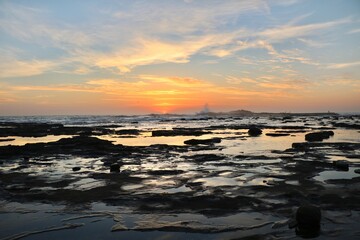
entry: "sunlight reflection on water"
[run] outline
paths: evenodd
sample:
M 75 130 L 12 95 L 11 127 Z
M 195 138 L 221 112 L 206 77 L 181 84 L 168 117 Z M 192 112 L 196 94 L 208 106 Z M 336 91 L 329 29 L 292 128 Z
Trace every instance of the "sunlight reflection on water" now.
M 18 146 L 22 146 L 26 144 L 41 143 L 45 143 L 54 142 L 59 140 L 63 138 L 70 138 L 74 136 L 72 135 L 48 135 L 44 137 L 26 137 L 10 136 L 5 138 L 1 137 L 0 138 L 0 146 L 5 146 L 9 145 Z M 7 140 L 5 139 L 11 139 L 11 141 L 4 141 L 2 140 Z

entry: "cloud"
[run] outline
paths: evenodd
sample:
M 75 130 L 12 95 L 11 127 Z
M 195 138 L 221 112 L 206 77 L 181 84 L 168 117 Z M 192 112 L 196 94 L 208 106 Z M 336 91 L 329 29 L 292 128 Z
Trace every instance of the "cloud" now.
M 351 34 L 360 33 L 360 28 L 356 29 L 354 29 L 348 32 L 348 34 Z
M 127 73 L 139 66 L 166 63 L 187 63 L 195 54 L 202 54 L 214 56 L 221 58 L 237 55 L 238 52 L 250 49 L 266 49 L 271 56 L 278 61 L 286 63 L 295 61 L 307 64 L 312 64 L 312 60 L 300 56 L 286 55 L 275 50 L 273 43 L 294 38 L 298 38 L 310 45 L 316 44 L 310 40 L 304 40 L 306 36 L 316 34 L 322 30 L 350 22 L 349 18 L 320 23 L 292 26 L 310 15 L 306 14 L 294 18 L 288 24 L 263 30 L 250 29 L 243 25 L 239 25 L 235 28 L 228 28 L 233 23 L 238 21 L 239 17 L 250 13 L 267 15 L 270 11 L 267 1 L 255 0 L 253 1 L 211 1 L 212 7 L 208 7 L 209 2 L 195 1 L 190 4 L 182 2 L 165 2 L 161 8 L 155 3 L 133 1 L 124 9 L 115 5 L 114 10 L 98 11 L 97 16 L 101 21 L 92 21 L 86 25 L 80 24 L 69 25 L 51 17 L 51 13 L 46 10 L 31 8 L 9 2 L 3 5 L 1 12 L 0 25 L 4 32 L 25 42 L 38 45 L 57 48 L 62 51 L 62 57 L 50 57 L 46 59 L 33 58 L 29 60 L 20 59 L 25 53 L 13 59 L 13 64 L 25 69 L 19 76 L 40 74 L 49 70 L 79 74 L 90 74 L 92 68 L 100 68 L 117 73 Z M 16 76 L 15 71 L 9 71 L 3 76 Z M 286 3 L 281 1 L 273 3 L 282 5 Z M 81 66 L 77 68 L 72 67 L 80 62 Z M 291 5 L 297 2 L 291 0 Z M 2 69 L 8 69 L 6 64 Z
M 256 84 L 258 83 L 258 80 L 252 79 L 254 78 L 244 77 L 228 76 L 226 78 L 226 82 L 230 84 L 241 84 L 245 83 Z
M 269 2 L 272 4 L 283 6 L 288 6 L 296 4 L 300 2 L 300 0 L 270 0 Z
M 354 67 L 360 65 L 360 61 L 355 61 L 355 62 L 339 63 L 335 63 L 327 65 L 326 68 L 331 69 L 341 69 L 345 68 Z
M 335 27 L 342 24 L 350 23 L 352 19 L 348 18 L 344 18 L 342 19 L 338 19 L 338 20 L 320 23 L 316 23 L 303 25 L 294 26 L 288 25 L 284 25 L 279 27 L 273 28 L 268 29 L 258 33 L 259 37 L 264 37 L 268 40 L 272 42 L 276 42 L 281 41 L 287 39 L 295 38 L 312 35 L 315 34 L 321 34 L 320 30 L 324 30 L 330 28 Z
M 48 92 L 49 91 L 68 92 L 89 92 L 94 93 L 99 92 L 101 91 L 94 88 L 90 88 L 82 85 L 65 85 L 45 86 L 34 86 L 28 85 L 30 86 L 14 86 L 10 88 L 11 90 L 16 91 L 44 91 Z
M 61 61 L 63 63 L 58 71 L 80 62 L 86 64 L 80 69 L 74 69 L 72 73 L 87 74 L 92 66 L 111 70 L 115 68 L 123 74 L 138 66 L 170 62 L 175 63 L 186 63 L 192 55 L 210 47 L 227 44 L 240 32 L 223 30 L 223 25 L 242 14 L 250 12 L 263 12 L 268 10 L 267 2 L 260 0 L 254 1 L 212 1 L 213 7 L 209 8 L 206 2 L 195 2 L 189 5 L 179 2 L 165 3 L 161 8 L 156 4 L 144 2 L 133 2 L 127 11 L 121 11 L 117 8 L 110 12 L 98 12 L 101 22 L 92 22 L 87 27 L 80 24 L 73 25 L 67 24 L 51 17 L 51 13 L 46 10 L 26 7 L 13 3 L 3 4 L 1 12 L 0 27 L 6 33 L 24 42 L 49 47 L 54 47 L 62 50 L 64 57 Z M 34 67 L 37 71 L 28 71 L 29 75 L 37 74 L 46 71 L 45 67 L 39 66 L 40 59 L 35 62 L 23 62 Z M 50 58 L 42 61 L 53 61 L 53 67 L 59 67 L 58 59 Z
M 310 47 L 321 48 L 329 45 L 331 44 L 317 41 L 307 38 L 298 38 L 296 39 Z
M 164 77 L 152 75 L 140 75 L 139 78 L 143 80 L 149 80 L 152 82 L 162 84 L 166 84 L 184 87 L 187 88 L 201 87 L 205 87 L 209 86 L 209 83 L 205 82 L 205 81 L 193 78 L 185 77 Z
M 267 82 L 269 83 L 259 83 L 258 85 L 261 87 L 265 88 L 280 89 L 294 89 L 296 90 L 303 89 L 303 86 L 291 83 L 271 83 Z
M 38 75 L 43 73 L 54 68 L 55 64 L 51 61 L 45 60 L 38 60 L 34 59 L 26 60 L 21 60 L 13 53 L 17 50 L 12 48 L 12 51 L 2 49 L 4 50 L 0 50 L 1 57 L 0 66 L 0 78 L 13 77 L 22 77 L 27 76 Z
M 53 19 L 50 20 L 51 16 L 50 12 L 42 9 L 27 7 L 17 4 L 8 2 L 3 4 L 0 12 L 2 17 L 0 19 L 0 29 L 22 41 L 55 46 L 68 51 L 71 48 L 83 46 L 89 46 L 92 42 L 91 34 L 82 31 L 74 26 L 60 22 L 53 21 Z
M 8 91 L 10 90 L 6 89 L 6 85 L 0 83 L 0 85 L 1 89 L 5 89 L 5 91 L 1 91 L 0 89 L 0 104 L 5 104 L 17 102 L 17 97 L 10 92 Z
M 186 63 L 190 61 L 190 57 L 196 54 L 208 51 L 207 49 L 216 48 L 216 46 L 222 46 L 231 43 L 242 30 L 241 30 L 224 33 L 212 33 L 196 36 L 192 35 L 184 36 L 179 40 L 168 40 L 155 37 L 141 35 L 135 38 L 124 47 L 116 47 L 110 52 L 102 52 L 90 50 L 79 50 L 74 57 L 77 61 L 101 68 L 116 68 L 123 73 L 130 72 L 133 68 L 144 65 L 164 63 Z
M 246 77 L 241 77 L 241 78 L 233 76 L 227 76 L 226 79 L 227 83 L 234 85 L 238 85 L 247 86 L 247 89 L 256 89 L 259 95 L 263 89 L 269 90 L 270 89 L 279 91 L 296 90 L 303 90 L 309 85 L 308 81 L 303 79 L 289 78 L 284 79 L 280 77 L 272 75 L 265 75 L 254 78 Z

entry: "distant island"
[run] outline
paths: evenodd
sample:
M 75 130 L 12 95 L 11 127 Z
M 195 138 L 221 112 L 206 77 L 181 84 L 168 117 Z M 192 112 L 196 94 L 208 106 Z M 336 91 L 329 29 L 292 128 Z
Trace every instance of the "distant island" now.
M 196 113 L 196 115 L 207 116 L 232 116 L 239 117 L 260 116 L 273 116 L 283 117 L 290 116 L 288 117 L 295 116 L 336 116 L 340 114 L 333 112 L 324 112 L 304 113 L 294 113 L 282 112 L 278 113 L 266 112 L 254 112 L 247 110 L 234 110 L 236 111 L 222 112 L 203 111 Z

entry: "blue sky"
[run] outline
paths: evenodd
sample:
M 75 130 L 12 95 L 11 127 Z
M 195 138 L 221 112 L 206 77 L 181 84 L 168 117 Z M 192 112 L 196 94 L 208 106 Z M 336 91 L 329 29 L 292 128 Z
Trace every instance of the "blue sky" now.
M 167 0 L 141 1 L 47 1 L 43 0 L 21 1 L 16 0 L 8 1 L 0 0 L 0 115 L 56 114 L 140 114 L 153 112 L 193 113 L 207 103 L 213 111 L 244 109 L 256 111 L 279 111 L 306 112 L 319 111 L 360 112 L 360 1 L 313 0 L 227 1 L 200 0 L 172 1 Z

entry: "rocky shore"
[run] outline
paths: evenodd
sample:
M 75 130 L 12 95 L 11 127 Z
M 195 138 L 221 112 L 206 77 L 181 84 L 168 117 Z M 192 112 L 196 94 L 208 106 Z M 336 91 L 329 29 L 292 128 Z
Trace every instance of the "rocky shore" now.
M 321 231 L 316 235 L 325 239 L 336 238 L 358 237 L 360 232 L 352 227 L 359 221 L 360 201 L 360 148 L 359 117 L 317 116 L 313 118 L 306 115 L 292 118 L 262 119 L 250 124 L 237 123 L 234 118 L 217 121 L 200 120 L 204 122 L 186 127 L 186 120 L 177 119 L 169 121 L 174 126 L 170 129 L 162 129 L 157 126 L 142 128 L 135 124 L 95 126 L 66 126 L 61 124 L 0 122 L 1 143 L 0 150 L 0 189 L 3 214 L 11 211 L 8 206 L 12 202 L 22 203 L 82 206 L 100 202 L 108 206 L 126 208 L 130 215 L 142 214 L 152 216 L 151 220 L 136 220 L 134 226 L 116 218 L 114 214 L 104 214 L 116 222 L 111 231 L 152 231 L 200 233 L 205 234 L 238 233 L 244 230 L 257 239 L 269 239 L 302 236 L 291 227 L 297 208 L 306 205 L 314 206 L 323 213 L 321 219 Z M 223 224 L 179 217 L 185 214 L 217 219 L 244 213 L 263 213 L 271 218 L 246 227 L 246 222 L 237 221 Z M 270 144 L 287 138 L 289 148 L 247 152 L 256 142 L 265 141 Z M 19 137 L 45 137 L 50 135 L 67 136 L 55 141 L 20 145 L 12 144 Z M 135 146 L 120 144 L 102 137 L 111 135 L 115 139 L 122 139 L 146 137 L 154 140 L 154 144 Z M 166 137 L 186 137 L 181 145 L 158 144 L 155 139 Z M 178 216 L 180 220 L 164 221 L 154 216 Z M 245 146 L 237 152 L 229 151 L 238 146 Z M 90 217 L 95 211 L 87 211 L 84 218 Z M 83 214 L 83 208 L 76 213 Z

